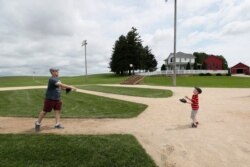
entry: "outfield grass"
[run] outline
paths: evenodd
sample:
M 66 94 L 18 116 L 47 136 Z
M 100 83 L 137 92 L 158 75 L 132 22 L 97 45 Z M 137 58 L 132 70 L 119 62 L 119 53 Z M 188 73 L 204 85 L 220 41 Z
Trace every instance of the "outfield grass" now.
M 157 98 L 171 97 L 173 93 L 171 90 L 150 89 L 146 88 L 140 88 L 122 87 L 106 86 L 92 85 L 89 85 L 85 86 L 78 86 L 78 88 L 95 91 L 108 93 L 125 95 L 132 96 L 146 97 Z
M 207 87 L 221 87 L 228 88 L 250 88 L 250 78 L 246 77 L 240 77 L 220 76 L 177 76 L 177 86 L 194 87 L 194 86 Z M 171 77 L 161 76 L 153 76 L 149 77 L 145 77 L 143 84 L 150 85 L 173 86 L 172 85 L 172 79 Z
M 65 77 L 60 77 L 60 79 L 63 83 L 73 85 L 77 85 L 96 84 L 118 84 L 125 80 L 128 77 L 126 76 L 117 76 L 113 74 L 99 74 L 97 75 L 90 75 L 86 78 L 85 76 Z M 46 76 L 34 77 L 34 78 L 31 76 L 22 76 L 18 77 L 0 77 L 0 87 L 4 87 L 23 86 L 32 86 L 43 85 L 47 85 L 48 80 L 50 76 Z
M 12 134 L 0 134 L 0 154 L 1 166 L 16 167 L 52 167 L 50 166 L 57 167 L 98 167 L 156 167 L 154 162 L 132 135 L 101 135 L 97 136 L 85 135 L 40 135 L 20 134 L 16 135 Z
M 241 77 L 219 76 L 177 76 L 177 86 L 185 86 L 191 87 L 195 86 L 208 87 L 216 87 L 237 88 L 250 88 L 250 77 Z M 101 84 L 118 84 L 125 80 L 129 76 L 117 76 L 113 74 L 100 74 L 98 75 L 91 75 L 87 77 L 87 80 L 84 76 L 70 77 L 60 77 L 61 81 L 64 83 L 72 85 L 78 85 Z M 35 77 L 33 81 L 33 77 L 0 77 L 0 87 L 23 86 L 43 85 L 47 85 L 48 80 L 49 76 L 45 77 Z M 144 78 L 144 84 L 151 85 L 172 86 L 172 78 L 164 76 L 150 76 Z
M 63 100 L 62 117 L 93 118 L 129 118 L 137 116 L 147 108 L 147 105 L 129 102 L 113 99 L 92 95 L 75 92 L 72 92 L 67 95 L 62 91 L 62 102 Z M 0 116 L 6 116 L 29 117 L 38 117 L 38 113 L 42 110 L 45 90 L 41 89 L 36 89 L 32 90 L 27 90 L 5 91 L 0 91 Z M 50 113 L 47 117 L 53 117 L 55 113 Z

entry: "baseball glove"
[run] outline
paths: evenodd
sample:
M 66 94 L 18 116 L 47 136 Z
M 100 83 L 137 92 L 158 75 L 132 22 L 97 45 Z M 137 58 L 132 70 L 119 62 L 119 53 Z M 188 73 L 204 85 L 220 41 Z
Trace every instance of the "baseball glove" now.
M 67 94 L 73 89 L 70 88 L 66 88 L 66 94 Z
M 183 98 L 182 99 L 178 99 L 183 103 L 187 103 L 187 100 Z

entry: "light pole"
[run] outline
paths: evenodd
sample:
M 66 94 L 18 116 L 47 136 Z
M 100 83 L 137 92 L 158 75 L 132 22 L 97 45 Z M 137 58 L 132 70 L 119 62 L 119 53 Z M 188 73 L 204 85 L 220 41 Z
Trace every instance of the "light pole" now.
M 82 45 L 83 46 L 85 46 L 85 76 L 87 79 L 87 63 L 86 50 L 87 40 L 83 40 Z
M 175 0 L 174 9 L 174 62 L 173 67 L 174 65 L 173 74 L 173 86 L 176 86 L 176 37 L 177 21 L 177 0 Z M 168 0 L 165 0 L 166 3 Z
M 35 71 L 33 71 L 33 81 L 35 81 Z
M 130 69 L 133 69 L 133 76 L 134 74 L 134 65 L 132 64 L 130 64 Z

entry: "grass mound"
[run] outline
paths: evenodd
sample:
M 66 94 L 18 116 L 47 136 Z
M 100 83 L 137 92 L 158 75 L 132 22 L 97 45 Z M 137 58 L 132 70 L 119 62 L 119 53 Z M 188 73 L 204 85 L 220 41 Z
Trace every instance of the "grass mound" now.
M 147 108 L 147 105 L 129 102 L 92 95 L 75 92 L 72 92 L 67 95 L 62 91 L 62 98 L 63 104 L 62 113 L 62 117 L 79 118 L 129 118 L 137 116 Z M 36 89 L 32 90 L 27 90 L 5 91 L 0 91 L 0 116 L 7 116 L 30 117 L 38 117 L 38 113 L 42 110 L 45 90 L 41 89 Z M 47 117 L 54 117 L 54 113 L 49 113 Z
M 130 166 L 141 167 L 156 167 L 156 166 L 152 159 L 146 154 L 144 150 L 133 136 L 129 135 L 107 135 L 103 136 L 77 135 L 39 135 L 21 134 L 15 135 L 11 134 L 3 135 L 0 135 L 0 152 L 1 166 L 36 167 L 67 167 L 71 166 L 73 167 L 77 166 L 86 167 L 126 167 Z
M 145 97 L 158 98 L 162 98 L 171 97 L 173 93 L 172 91 L 168 90 L 153 89 L 143 88 L 138 88 L 124 87 L 106 86 L 93 85 L 90 85 L 86 86 L 79 86 L 79 88 L 89 90 L 101 92 L 117 94 L 133 96 Z

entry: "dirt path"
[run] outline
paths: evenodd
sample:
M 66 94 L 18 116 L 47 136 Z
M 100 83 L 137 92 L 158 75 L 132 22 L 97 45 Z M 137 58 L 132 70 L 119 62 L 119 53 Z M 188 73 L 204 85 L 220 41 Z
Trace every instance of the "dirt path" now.
M 180 167 L 184 166 L 189 167 L 213 167 L 217 166 L 224 167 L 233 167 L 237 166 L 246 167 L 250 166 L 250 107 L 249 103 L 250 99 L 250 89 L 238 89 L 204 88 L 203 93 L 200 97 L 200 112 L 198 116 L 201 125 L 196 129 L 190 128 L 190 106 L 181 103 L 177 100 L 186 95 L 191 96 L 193 88 L 182 88 L 151 86 L 141 86 L 134 86 L 135 87 L 166 89 L 172 90 L 175 94 L 170 98 L 146 98 L 117 95 L 81 90 L 79 92 L 92 94 L 146 104 L 149 106 L 145 111 L 136 118 L 128 119 L 62 119 L 63 124 L 66 128 L 62 130 L 57 130 L 53 129 L 54 119 L 45 119 L 43 123 L 43 128 L 42 133 L 71 134 L 133 134 L 160 167 Z M 34 131 L 33 126 L 35 119 L 31 118 L 20 118 L 0 117 L 0 133 L 30 133 Z M 24 89 L 22 88 L 0 88 L 0 91 L 13 89 Z M 36 88 L 45 88 L 43 87 L 35 87 Z M 30 90 L 34 87 L 29 87 Z

